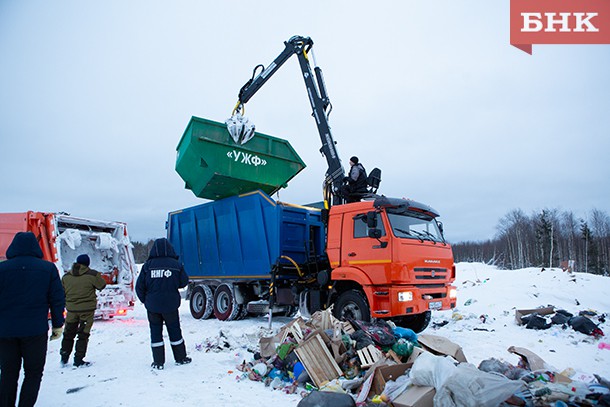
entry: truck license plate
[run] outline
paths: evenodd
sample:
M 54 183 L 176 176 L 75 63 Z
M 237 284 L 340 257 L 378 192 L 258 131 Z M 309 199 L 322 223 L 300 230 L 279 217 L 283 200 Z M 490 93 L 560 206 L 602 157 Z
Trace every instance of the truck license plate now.
M 429 309 L 434 310 L 440 310 L 442 307 L 442 302 L 440 301 L 434 301 L 429 303 Z

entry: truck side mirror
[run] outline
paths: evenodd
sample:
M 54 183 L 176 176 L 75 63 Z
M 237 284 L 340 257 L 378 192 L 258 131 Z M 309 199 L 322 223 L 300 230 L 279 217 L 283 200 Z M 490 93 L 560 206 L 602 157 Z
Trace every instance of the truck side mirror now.
M 377 214 L 375 211 L 371 211 L 366 213 L 366 219 L 367 227 L 370 229 L 375 229 L 377 226 Z M 369 235 L 370 237 L 370 233 L 369 231 Z
M 437 221 L 437 224 L 439 229 L 442 235 L 443 233 L 444 235 L 444 230 L 443 223 L 439 221 Z
M 371 239 L 372 238 L 379 240 L 382 235 L 382 233 L 380 229 L 369 229 L 368 231 L 368 235 Z
M 375 239 L 379 242 L 379 246 L 375 246 L 372 248 L 385 248 L 388 246 L 388 242 L 386 241 L 381 242 L 380 237 L 382 237 L 382 231 L 379 229 L 375 228 L 373 229 L 369 229 L 368 232 L 368 236 L 371 238 Z

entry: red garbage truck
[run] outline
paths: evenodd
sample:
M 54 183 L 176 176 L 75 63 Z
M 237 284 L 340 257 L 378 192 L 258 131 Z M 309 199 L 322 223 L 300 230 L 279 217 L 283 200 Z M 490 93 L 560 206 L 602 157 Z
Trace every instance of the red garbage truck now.
M 95 316 L 104 319 L 125 314 L 134 307 L 134 282 L 137 270 L 126 226 L 124 222 L 104 221 L 75 217 L 62 213 L 51 213 L 29 211 L 18 213 L 0 213 L 0 261 L 6 260 L 6 252 L 16 233 L 21 232 L 31 232 L 36 235 L 43 253 L 43 259 L 55 263 L 61 275 L 70 270 L 78 255 L 87 254 L 91 260 L 90 267 L 100 272 L 107 283 L 106 288 L 98 293 L 98 304 Z

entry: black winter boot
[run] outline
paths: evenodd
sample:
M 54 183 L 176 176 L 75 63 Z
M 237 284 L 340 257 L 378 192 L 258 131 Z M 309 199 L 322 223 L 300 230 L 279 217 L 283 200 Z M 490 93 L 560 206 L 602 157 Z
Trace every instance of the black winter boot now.
M 161 370 L 164 366 L 165 358 L 165 353 L 164 346 L 154 346 L 156 347 L 152 347 L 153 358 L 153 362 L 151 365 L 152 368 Z
M 187 356 L 182 359 L 177 361 L 176 362 L 177 365 L 183 365 L 191 363 L 192 359 L 189 357 Z
M 62 350 L 60 350 L 61 362 L 62 365 L 66 365 L 68 363 L 70 354 L 65 352 Z
M 191 362 L 191 359 L 187 357 L 186 353 L 186 349 L 184 341 L 181 341 L 183 342 L 177 345 L 172 345 L 172 350 L 174 358 L 177 364 L 186 364 Z
M 73 366 L 78 367 L 87 367 L 91 365 L 91 362 L 86 361 L 81 357 L 75 357 Z

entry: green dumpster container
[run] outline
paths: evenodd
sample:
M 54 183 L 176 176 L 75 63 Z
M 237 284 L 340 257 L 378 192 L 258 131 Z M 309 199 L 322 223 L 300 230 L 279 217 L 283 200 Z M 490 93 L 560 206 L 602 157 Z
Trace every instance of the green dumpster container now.
M 243 145 L 235 143 L 229 134 L 225 124 L 193 116 L 190 121 L 177 147 L 176 170 L 185 182 L 185 187 L 193 192 L 198 197 L 215 200 L 260 189 L 270 195 L 287 185 L 288 181 L 301 171 L 305 165 L 288 141 L 260 133 L 255 133 L 254 137 Z

